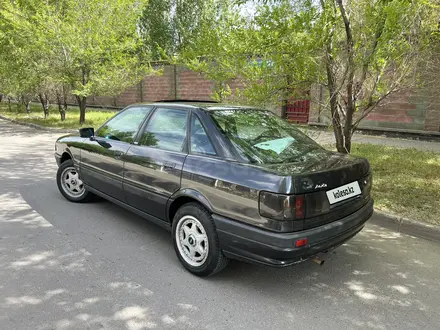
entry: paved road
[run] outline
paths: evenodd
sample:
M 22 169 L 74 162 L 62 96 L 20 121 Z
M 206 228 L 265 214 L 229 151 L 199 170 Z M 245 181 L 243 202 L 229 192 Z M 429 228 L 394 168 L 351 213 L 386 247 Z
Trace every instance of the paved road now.
M 370 224 L 357 237 L 335 251 L 322 267 L 310 262 L 286 269 L 274 269 L 234 262 L 223 272 L 209 279 L 201 279 L 188 274 L 178 263 L 167 232 L 108 202 L 78 205 L 67 202 L 58 193 L 54 179 L 56 167 L 52 155 L 55 135 L 43 133 L 0 121 L 0 329 L 183 329 L 439 329 L 440 319 L 439 244 L 394 233 Z

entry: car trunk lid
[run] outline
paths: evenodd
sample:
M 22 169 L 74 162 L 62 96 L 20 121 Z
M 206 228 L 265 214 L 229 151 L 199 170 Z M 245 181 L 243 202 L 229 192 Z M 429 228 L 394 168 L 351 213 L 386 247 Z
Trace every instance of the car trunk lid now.
M 357 210 L 367 203 L 370 198 L 371 185 L 372 181 L 369 164 L 366 159 L 326 151 L 316 152 L 312 155 L 303 156 L 299 162 L 283 164 L 271 164 L 266 167 L 285 177 L 285 194 L 305 195 L 305 216 L 303 229 L 308 229 L 334 221 L 349 215 Z

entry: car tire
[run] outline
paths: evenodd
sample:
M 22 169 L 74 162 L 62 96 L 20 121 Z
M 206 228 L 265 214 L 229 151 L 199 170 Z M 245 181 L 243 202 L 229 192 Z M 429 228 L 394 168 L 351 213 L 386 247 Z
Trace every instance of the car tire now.
M 219 242 L 214 222 L 210 214 L 204 207 L 197 203 L 188 203 L 179 208 L 174 217 L 173 221 L 172 230 L 173 244 L 177 255 L 180 261 L 186 269 L 195 275 L 202 277 L 210 276 L 216 274 L 226 267 L 229 260 L 224 255 L 219 246 Z
M 56 178 L 58 188 L 62 195 L 68 200 L 72 202 L 80 203 L 89 201 L 92 197 L 92 193 L 88 192 L 85 188 L 81 180 L 72 160 L 68 159 L 61 164 L 58 169 Z

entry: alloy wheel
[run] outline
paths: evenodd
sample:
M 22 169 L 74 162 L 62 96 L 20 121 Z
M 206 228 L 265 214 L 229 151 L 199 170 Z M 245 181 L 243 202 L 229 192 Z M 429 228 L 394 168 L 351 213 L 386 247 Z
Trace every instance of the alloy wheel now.
M 179 252 L 183 259 L 191 266 L 196 267 L 203 265 L 207 258 L 209 250 L 209 246 L 208 237 L 204 228 L 200 221 L 194 217 L 189 215 L 185 215 L 179 221 L 176 230 L 176 241 Z

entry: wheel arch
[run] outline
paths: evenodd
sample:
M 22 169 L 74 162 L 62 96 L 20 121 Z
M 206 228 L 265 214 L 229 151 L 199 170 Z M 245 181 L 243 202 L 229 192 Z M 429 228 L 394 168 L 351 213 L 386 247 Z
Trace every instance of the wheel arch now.
M 212 205 L 209 201 L 203 194 L 196 190 L 192 189 L 182 189 L 177 192 L 169 199 L 167 203 L 167 207 L 166 211 L 167 219 L 170 223 L 172 223 L 174 216 L 179 208 L 185 204 L 189 203 L 194 202 L 198 203 L 207 209 L 211 213 L 213 213 L 213 209 Z
M 73 162 L 73 157 L 71 153 L 68 149 L 66 149 L 62 152 L 60 160 L 60 164 L 61 164 L 67 160 L 71 159 Z

